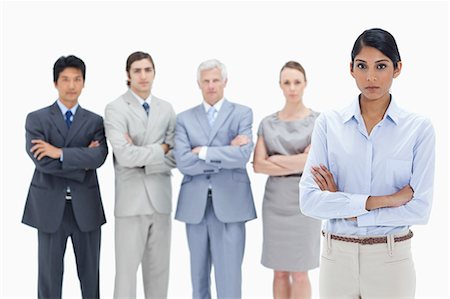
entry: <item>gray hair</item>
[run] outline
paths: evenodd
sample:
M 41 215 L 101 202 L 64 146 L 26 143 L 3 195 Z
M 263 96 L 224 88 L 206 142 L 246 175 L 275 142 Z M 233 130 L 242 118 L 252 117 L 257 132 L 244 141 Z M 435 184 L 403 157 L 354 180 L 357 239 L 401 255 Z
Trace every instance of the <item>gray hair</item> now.
M 216 59 L 211 59 L 203 62 L 199 65 L 197 72 L 197 81 L 200 82 L 200 78 L 201 74 L 202 71 L 217 68 L 221 71 L 222 80 L 225 81 L 227 78 L 227 71 L 225 65 L 218 60 Z

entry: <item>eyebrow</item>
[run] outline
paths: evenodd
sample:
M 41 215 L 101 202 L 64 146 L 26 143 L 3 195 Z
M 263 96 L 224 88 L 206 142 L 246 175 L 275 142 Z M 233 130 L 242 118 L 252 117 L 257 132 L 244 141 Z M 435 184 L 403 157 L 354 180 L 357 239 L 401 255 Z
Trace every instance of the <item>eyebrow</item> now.
M 383 59 L 375 61 L 375 63 L 384 62 L 389 62 L 389 60 L 387 59 Z M 361 62 L 367 63 L 368 62 L 362 59 L 355 59 L 355 63 L 356 61 Z

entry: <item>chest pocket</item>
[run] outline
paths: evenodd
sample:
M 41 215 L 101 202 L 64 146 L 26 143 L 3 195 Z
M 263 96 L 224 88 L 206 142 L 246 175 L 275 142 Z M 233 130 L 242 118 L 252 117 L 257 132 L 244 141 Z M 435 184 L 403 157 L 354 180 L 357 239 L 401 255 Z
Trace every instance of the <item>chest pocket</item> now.
M 402 188 L 407 185 L 410 181 L 412 173 L 412 161 L 393 159 L 387 159 L 386 164 L 385 179 L 387 184 L 397 188 Z

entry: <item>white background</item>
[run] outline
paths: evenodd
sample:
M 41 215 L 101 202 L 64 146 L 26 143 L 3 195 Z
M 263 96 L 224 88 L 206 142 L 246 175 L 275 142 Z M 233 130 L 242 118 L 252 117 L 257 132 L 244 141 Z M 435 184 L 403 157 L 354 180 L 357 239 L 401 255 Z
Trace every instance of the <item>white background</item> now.
M 37 296 L 37 231 L 20 223 L 27 193 L 34 167 L 25 152 L 25 118 L 27 113 L 53 103 L 57 96 L 52 80 L 52 66 L 60 55 L 74 54 L 82 58 L 87 66 L 86 86 L 79 100 L 82 106 L 102 115 L 106 104 L 126 91 L 125 61 L 128 55 L 137 50 L 149 52 L 154 58 L 157 73 L 152 93 L 172 103 L 177 113 L 200 103 L 201 94 L 196 84 L 196 69 L 200 61 L 216 57 L 228 66 L 229 80 L 225 93 L 229 99 L 252 107 L 254 112 L 254 133 L 262 117 L 282 108 L 284 100 L 277 82 L 280 67 L 288 60 L 298 60 L 305 67 L 309 83 L 305 95 L 305 103 L 315 111 L 344 107 L 357 96 L 358 90 L 349 73 L 350 52 L 354 41 L 363 30 L 377 26 L 388 30 L 396 37 L 403 63 L 403 73 L 394 81 L 392 92 L 401 107 L 429 116 L 434 124 L 437 138 L 436 159 L 435 196 L 430 220 L 427 226 L 414 226 L 413 251 L 417 275 L 417 298 L 446 298 L 448 294 L 448 104 L 448 6 L 447 2 L 266 2 L 97 2 L 2 2 L 1 117 L 2 133 L 1 188 L 1 298 L 32 298 Z M 101 278 L 101 297 L 112 298 L 114 275 L 114 175 L 111 154 L 99 171 L 100 184 L 108 223 L 102 227 Z M 246 251 L 243 267 L 243 298 L 270 298 L 272 294 L 272 271 L 260 265 L 262 235 L 260 218 L 248 223 Z M 184 224 L 173 221 L 169 298 L 189 298 L 191 293 L 188 252 Z M 73 251 L 69 241 L 66 254 L 63 298 L 80 298 Z M 265 180 L 265 175 L 255 175 L 249 166 L 257 211 L 260 212 Z M 310 272 L 314 297 L 318 296 L 318 269 Z M 173 180 L 174 208 L 181 176 L 175 169 Z M 138 296 L 143 296 L 140 275 L 138 281 Z

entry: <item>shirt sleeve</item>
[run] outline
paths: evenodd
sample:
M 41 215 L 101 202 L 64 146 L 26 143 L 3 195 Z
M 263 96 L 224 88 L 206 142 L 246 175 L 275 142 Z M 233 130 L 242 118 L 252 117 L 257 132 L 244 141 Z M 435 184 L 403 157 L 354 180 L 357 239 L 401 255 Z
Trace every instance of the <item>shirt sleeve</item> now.
M 312 136 L 312 144 L 300 183 L 300 199 L 299 197 L 301 211 L 306 215 L 319 219 L 336 219 L 354 217 L 369 213 L 365 208 L 366 201 L 369 195 L 367 194 L 353 194 L 342 192 L 336 192 L 322 191 L 315 182 L 312 174 L 310 170 L 312 166 L 317 166 L 322 163 L 329 169 L 327 137 L 327 117 L 322 113 L 316 120 Z M 332 174 L 338 182 L 339 180 L 334 173 Z

